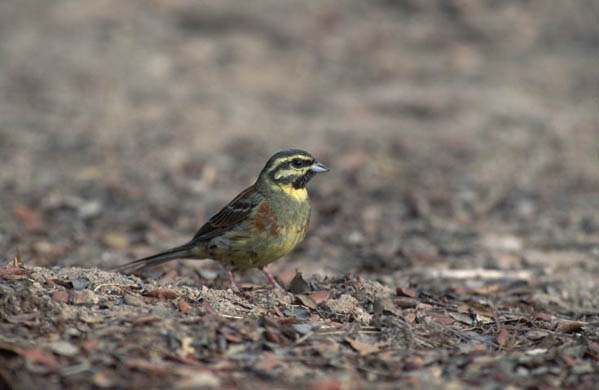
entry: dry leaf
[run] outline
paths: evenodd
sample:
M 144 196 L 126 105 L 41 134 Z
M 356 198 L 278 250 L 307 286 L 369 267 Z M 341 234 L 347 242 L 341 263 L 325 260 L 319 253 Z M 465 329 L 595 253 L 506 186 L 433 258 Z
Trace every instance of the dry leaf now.
M 31 326 L 36 325 L 38 316 L 38 312 L 33 312 L 31 313 L 27 313 L 15 315 L 7 316 L 6 319 L 9 323 L 19 324 L 23 324 L 29 326 Z
M 114 373 L 108 370 L 102 370 L 104 371 L 99 371 L 94 374 L 92 380 L 95 386 L 102 388 L 110 388 L 114 387 L 114 383 L 115 375 Z
M 456 322 L 456 320 L 452 318 L 439 313 L 431 312 L 426 314 L 435 321 L 440 322 L 447 325 L 450 325 Z
M 311 289 L 309 285 L 304 279 L 301 273 L 302 272 L 297 272 L 295 276 L 292 280 L 289 286 L 289 291 L 294 294 L 305 294 L 310 293 Z
M 18 267 L 9 266 L 7 267 L 0 268 L 0 277 L 2 277 L 6 279 L 14 279 L 9 277 L 11 276 L 24 276 L 28 275 L 28 271 L 24 268 Z
M 393 301 L 398 307 L 406 309 L 407 308 L 413 308 L 417 307 L 418 303 L 418 301 L 412 298 L 405 297 L 401 297 L 399 298 L 395 298 Z
M 144 294 L 144 296 L 158 298 L 162 297 L 165 298 L 170 299 L 174 299 L 178 297 L 178 293 L 174 290 L 166 288 L 158 288 L 153 290 L 152 290 Z
M 298 294 L 296 295 L 295 296 L 297 300 L 298 300 L 300 304 L 314 310 L 317 309 L 317 305 L 315 301 L 309 296 L 302 294 Z
M 310 298 L 317 304 L 315 305 L 319 305 L 321 304 L 330 298 L 331 294 L 331 292 L 327 290 L 323 290 L 321 291 L 317 291 L 309 295 L 309 299 Z
M 404 313 L 404 318 L 406 321 L 407 322 L 411 324 L 415 322 L 416 318 L 416 314 L 413 312 L 409 312 L 405 314 Z
M 126 318 L 126 320 L 131 323 L 140 325 L 143 324 L 148 324 L 161 321 L 161 318 L 153 314 L 150 314 L 146 315 L 133 316 Z
M 539 340 L 547 336 L 548 336 L 549 333 L 545 331 L 537 330 L 533 330 L 526 333 L 525 336 L 527 338 L 534 341 Z
M 566 320 L 559 322 L 555 330 L 557 332 L 569 332 L 581 329 L 584 325 L 584 323 L 579 321 L 575 321 Z
M 194 338 L 188 337 L 183 337 L 181 341 L 181 347 L 178 352 L 180 356 L 185 357 L 190 355 L 193 356 L 196 352 L 193 346 L 192 347 L 193 339 Z
M 510 335 L 508 331 L 504 328 L 502 328 L 499 332 L 496 338 L 496 342 L 502 347 L 505 347 L 510 337 Z
M 23 350 L 19 353 L 26 358 L 29 364 L 30 364 L 28 368 L 32 371 L 38 373 L 43 373 L 45 374 L 57 371 L 60 367 L 59 363 L 55 356 L 49 351 L 45 349 L 37 347 L 32 348 Z
M 470 289 L 470 292 L 473 293 L 481 295 L 486 295 L 490 294 L 495 293 L 501 289 L 501 285 L 499 284 L 489 284 L 491 285 L 487 285 Z
M 397 288 L 396 291 L 397 295 L 403 295 L 411 298 L 415 298 L 418 296 L 418 292 L 417 294 L 416 290 L 409 288 Z
M 313 383 L 310 388 L 312 390 L 340 390 L 344 389 L 344 384 L 341 380 L 333 379 L 324 379 Z
M 261 359 L 258 362 L 254 367 L 260 370 L 267 371 L 271 370 L 277 366 L 282 364 L 284 361 L 276 356 L 271 352 L 265 352 L 261 355 Z
M 53 299 L 58 302 L 65 303 L 67 303 L 69 298 L 69 297 L 68 293 L 64 290 L 57 290 L 52 293 L 52 299 Z
M 191 312 L 192 308 L 191 305 L 185 300 L 183 299 L 179 301 L 177 306 L 179 311 L 186 314 Z
M 355 350 L 362 356 L 366 355 L 380 351 L 383 344 L 381 343 L 366 343 L 355 339 L 345 338 L 345 339 L 351 346 Z

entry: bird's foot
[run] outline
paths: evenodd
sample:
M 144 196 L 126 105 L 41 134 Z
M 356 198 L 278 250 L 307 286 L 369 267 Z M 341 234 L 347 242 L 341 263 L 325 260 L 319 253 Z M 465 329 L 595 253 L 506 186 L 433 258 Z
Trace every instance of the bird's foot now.
M 286 291 L 276 280 L 274 276 L 269 272 L 266 269 L 262 268 L 262 272 L 265 274 L 269 281 L 274 287 L 279 289 L 283 291 Z

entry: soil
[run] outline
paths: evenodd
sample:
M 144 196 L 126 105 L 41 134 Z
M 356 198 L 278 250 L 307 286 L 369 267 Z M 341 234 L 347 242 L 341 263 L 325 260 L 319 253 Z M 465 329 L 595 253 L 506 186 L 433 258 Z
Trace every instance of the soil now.
M 596 388 L 599 378 L 599 2 L 588 0 L 573 2 L 515 1 L 254 1 L 251 6 L 231 0 L 208 3 L 189 1 L 19 1 L 0 4 L 0 389 L 195 388 L 285 388 L 336 389 L 365 388 L 468 389 L 525 388 L 529 389 Z M 116 265 L 187 242 L 202 223 L 252 181 L 270 155 L 289 146 L 308 150 L 332 170 L 309 183 L 313 212 L 309 236 L 293 253 L 268 266 L 286 289 L 273 289 L 259 271 L 236 274 L 244 293 L 233 293 L 216 262 L 180 260 L 132 277 L 109 271 Z

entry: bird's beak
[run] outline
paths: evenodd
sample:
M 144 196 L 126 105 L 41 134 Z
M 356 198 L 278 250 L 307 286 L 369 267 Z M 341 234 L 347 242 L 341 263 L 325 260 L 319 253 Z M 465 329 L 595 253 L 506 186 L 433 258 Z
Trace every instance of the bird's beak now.
M 310 170 L 315 173 L 321 173 L 329 171 L 329 168 L 327 167 L 323 164 L 317 161 L 311 166 Z

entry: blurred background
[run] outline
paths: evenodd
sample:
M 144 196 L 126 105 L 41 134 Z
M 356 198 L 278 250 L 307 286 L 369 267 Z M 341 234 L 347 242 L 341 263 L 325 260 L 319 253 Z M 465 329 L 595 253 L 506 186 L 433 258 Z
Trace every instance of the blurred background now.
M 253 180 L 269 156 L 284 147 L 306 148 L 332 169 L 310 183 L 314 212 L 309 238 L 286 259 L 271 266 L 284 279 L 297 268 L 306 274 L 361 273 L 389 282 L 411 272 L 434 268 L 533 268 L 540 272 L 567 274 L 575 288 L 598 288 L 588 275 L 599 271 L 599 105 L 599 3 L 595 1 L 503 1 L 439 0 L 300 2 L 261 0 L 248 4 L 235 1 L 37 1 L 0 2 L 0 259 L 13 259 L 18 249 L 27 265 L 108 267 L 182 243 L 210 216 Z M 190 261 L 165 267 L 192 278 L 210 279 L 210 273 L 190 273 L 213 265 Z

